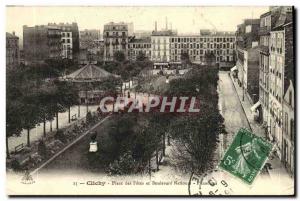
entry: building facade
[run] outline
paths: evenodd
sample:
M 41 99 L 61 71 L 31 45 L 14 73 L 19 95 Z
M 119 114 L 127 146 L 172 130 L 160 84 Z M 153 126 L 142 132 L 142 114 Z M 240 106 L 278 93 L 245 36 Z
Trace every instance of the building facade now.
M 231 63 L 232 67 L 234 65 L 235 57 L 235 34 L 221 33 L 215 34 L 202 36 L 198 35 L 192 36 L 174 36 L 170 37 L 170 50 L 171 52 L 170 57 L 170 61 L 175 62 L 181 62 L 181 55 L 184 53 L 188 54 L 190 61 L 193 63 L 203 64 L 206 59 L 206 55 L 213 54 L 215 58 L 216 63 L 220 65 L 226 65 L 226 63 Z
M 175 34 L 172 30 L 168 30 L 158 31 L 156 30 L 152 32 L 151 39 L 151 59 L 154 63 L 154 68 L 163 68 L 164 66 L 168 66 L 170 61 L 170 38 L 173 36 L 175 36 Z
M 62 58 L 72 59 L 73 57 L 73 47 L 72 32 L 68 31 L 62 31 L 62 37 L 61 35 L 62 43 Z
M 78 60 L 79 50 L 79 32 L 77 23 L 73 22 L 74 23 L 66 23 L 52 24 L 50 23 L 47 25 L 52 26 L 57 26 L 61 29 L 61 33 L 62 53 L 62 58 Z
M 259 68 L 260 66 L 259 77 L 259 92 L 261 107 L 260 119 L 262 123 L 267 124 L 269 116 L 269 64 L 270 52 L 269 54 L 270 36 L 270 32 L 275 26 L 278 19 L 280 15 L 280 9 L 273 9 L 273 8 L 268 12 L 263 14 L 260 18 L 260 24 L 259 33 L 260 39 L 259 43 L 260 49 L 260 58 L 259 63 L 260 61 Z
M 243 74 L 243 87 L 245 95 L 249 96 L 250 100 L 251 102 L 252 100 L 252 104 L 256 103 L 259 99 L 259 47 L 255 46 L 244 51 L 244 55 Z
M 260 77 L 259 81 L 260 89 L 259 93 L 261 106 L 262 106 L 262 122 L 265 127 L 267 136 L 275 145 L 276 152 L 288 171 L 292 174 L 294 173 L 294 152 L 295 130 L 294 116 L 295 100 L 295 82 L 294 49 L 293 45 L 294 41 L 293 16 L 293 7 L 277 7 L 270 7 L 270 11 L 260 16 L 261 21 L 259 33 L 260 37 Z
M 88 48 L 92 46 L 94 46 L 94 41 L 97 41 L 101 39 L 101 37 L 100 30 L 94 29 L 87 29 L 80 31 L 80 48 L 86 49 L 87 48 Z
M 14 68 L 18 66 L 20 61 L 19 40 L 19 37 L 16 36 L 14 31 L 11 35 L 11 33 L 6 32 L 6 64 L 7 68 Z
M 107 61 L 112 61 L 114 58 L 114 54 L 118 51 L 120 51 L 124 53 L 126 59 L 127 59 L 128 51 L 128 25 L 122 22 L 121 23 L 117 23 L 111 22 L 112 23 L 105 24 L 104 27 L 103 35 L 104 43 L 104 60 Z
M 128 59 L 131 60 L 137 60 L 137 59 L 139 55 L 143 56 L 148 59 L 151 59 L 151 38 L 149 37 L 145 38 L 141 38 L 139 39 L 133 38 L 129 39 L 128 48 Z
M 283 126 L 282 147 L 282 161 L 288 171 L 293 175 L 294 173 L 294 168 L 295 160 L 294 155 L 295 133 L 295 101 L 295 93 L 294 85 L 292 80 L 290 80 L 290 82 L 287 88 L 283 101 Z
M 62 52 L 61 29 L 60 27 L 52 25 L 43 25 L 31 27 L 24 25 L 23 28 L 23 40 L 24 58 L 25 64 L 38 62 L 43 62 L 47 59 L 54 58 L 61 58 Z
M 259 98 L 259 54 L 258 47 L 259 37 L 258 32 L 260 24 L 260 19 L 246 19 L 243 23 L 237 26 L 236 37 L 236 65 L 238 73 L 238 80 L 239 84 L 243 89 L 243 100 L 247 95 L 253 104 L 257 102 Z

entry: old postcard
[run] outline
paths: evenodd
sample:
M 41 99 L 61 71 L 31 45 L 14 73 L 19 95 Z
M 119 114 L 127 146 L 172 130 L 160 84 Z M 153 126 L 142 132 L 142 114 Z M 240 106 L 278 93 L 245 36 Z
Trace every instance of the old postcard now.
M 47 195 L 148 196 L 295 196 L 295 93 L 296 89 L 295 60 L 295 10 L 293 6 L 197 6 L 182 7 L 166 6 L 107 7 L 95 6 L 6 6 L 6 156 L 7 194 L 11 196 L 33 195 L 38 196 Z

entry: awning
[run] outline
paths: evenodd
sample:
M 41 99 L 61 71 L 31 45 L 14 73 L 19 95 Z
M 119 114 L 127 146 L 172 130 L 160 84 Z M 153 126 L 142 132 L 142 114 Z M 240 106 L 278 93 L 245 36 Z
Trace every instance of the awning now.
M 253 105 L 250 110 L 253 112 L 261 105 L 260 101 L 259 101 Z
M 237 67 L 235 66 L 231 68 L 231 72 L 234 72 L 232 71 L 237 70 Z

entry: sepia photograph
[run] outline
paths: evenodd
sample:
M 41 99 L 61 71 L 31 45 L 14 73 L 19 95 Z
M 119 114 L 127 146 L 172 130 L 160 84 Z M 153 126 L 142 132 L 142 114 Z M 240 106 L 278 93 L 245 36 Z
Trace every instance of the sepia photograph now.
M 132 6 L 6 5 L 5 10 L 6 50 L 6 68 L 5 72 L 6 92 L 6 139 L 5 143 L 6 195 L 11 196 L 204 196 L 243 196 L 272 196 L 291 197 L 296 195 L 296 139 L 295 109 L 296 105 L 295 6 L 285 6 Z

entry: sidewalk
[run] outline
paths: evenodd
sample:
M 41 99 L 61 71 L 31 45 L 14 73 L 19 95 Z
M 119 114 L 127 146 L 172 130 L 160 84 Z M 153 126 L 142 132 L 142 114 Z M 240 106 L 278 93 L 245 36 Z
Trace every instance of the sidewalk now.
M 243 108 L 249 123 L 251 129 L 253 133 L 260 137 L 264 138 L 266 137 L 264 133 L 265 133 L 264 129 L 256 122 L 254 120 L 254 114 L 251 110 L 250 108 L 253 106 L 249 98 L 245 93 L 244 97 L 244 101 L 242 100 L 243 94 L 243 92 L 242 87 L 239 86 L 236 80 L 235 82 L 231 74 L 230 76 L 240 100 L 241 104 Z
M 9 152 L 14 151 L 15 147 L 23 143 L 25 146 L 27 143 L 27 131 L 25 130 L 24 129 L 19 137 L 10 136 L 8 140 L 9 148 Z M 31 129 L 30 134 L 30 142 L 33 143 L 39 140 L 43 135 L 43 123 L 39 123 L 35 128 Z M 72 120 L 70 124 L 68 121 L 68 111 L 65 112 L 61 113 L 60 112 L 58 116 L 59 120 L 59 128 L 64 128 L 74 123 Z M 86 106 L 81 104 L 80 109 L 80 116 L 79 120 L 85 118 L 86 114 Z M 72 107 L 71 108 L 71 116 L 76 115 L 78 119 L 78 115 L 78 106 L 74 106 Z M 52 130 L 56 132 L 56 118 L 55 116 L 52 122 Z M 89 111 L 93 112 L 96 111 L 96 110 L 98 106 L 92 105 L 89 106 Z M 46 123 L 46 133 L 50 132 L 50 124 L 51 124 L 48 120 Z
M 278 157 L 274 156 L 270 156 L 268 161 L 266 162 L 271 164 L 272 169 L 268 170 L 269 175 L 272 182 L 280 182 L 286 184 L 286 189 L 283 189 L 293 193 L 294 183 L 294 178 L 291 177 L 288 173 Z M 253 133 L 259 136 L 264 138 L 266 137 L 264 134 L 264 130 L 258 123 L 254 121 L 254 113 L 251 112 L 250 108 L 252 107 L 251 102 L 246 94 L 244 97 L 244 101 L 242 101 L 243 92 L 241 87 L 238 85 L 237 81 L 234 81 L 234 78 L 230 75 L 232 82 L 239 97 L 240 101 L 245 113 Z

